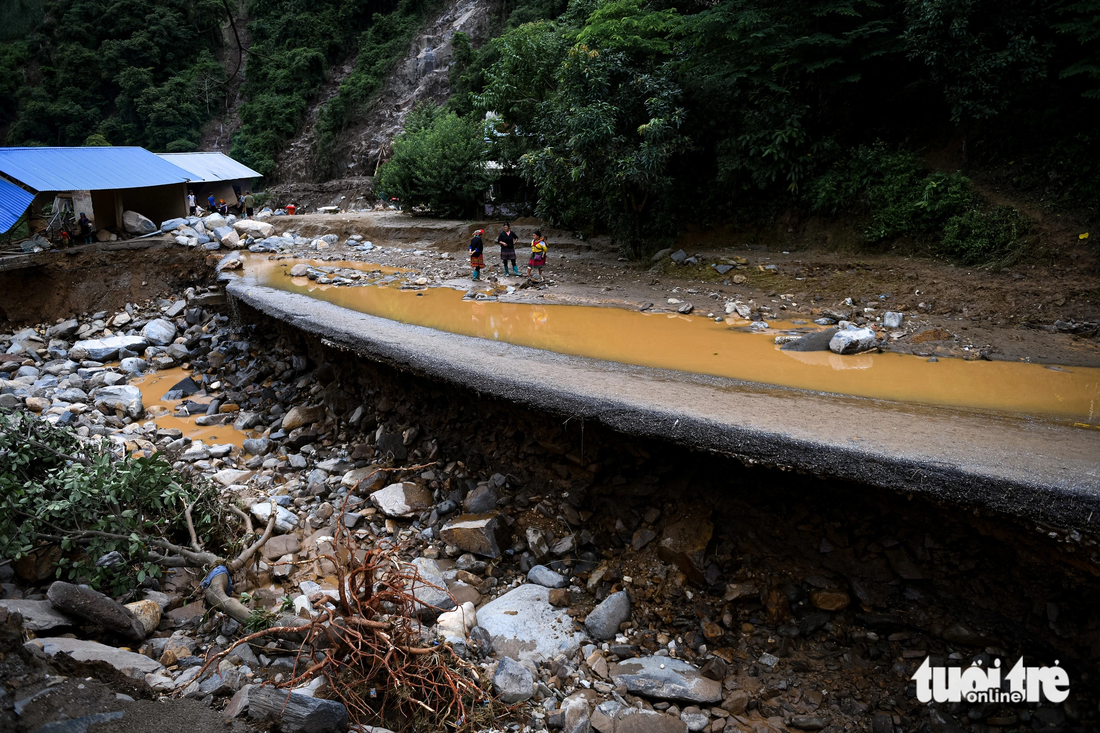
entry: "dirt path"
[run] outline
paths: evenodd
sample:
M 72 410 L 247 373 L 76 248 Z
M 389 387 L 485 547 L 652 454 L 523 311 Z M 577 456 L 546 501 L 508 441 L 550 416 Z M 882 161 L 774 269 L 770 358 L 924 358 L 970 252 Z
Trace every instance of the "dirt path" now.
M 753 242 L 754 235 L 692 232 L 677 242 L 695 262 L 677 266 L 666 256 L 657 261 L 627 262 L 606 239 L 584 242 L 564 232 L 549 230 L 550 261 L 546 271 L 548 285 L 529 295 L 545 302 L 671 309 L 669 298 L 692 303 L 696 313 L 722 315 L 725 302 L 735 299 L 771 310 L 778 317 L 817 317 L 824 311 L 874 319 L 889 310 L 906 313 L 905 333 L 891 343 L 890 350 L 930 356 L 955 356 L 1082 366 L 1100 366 L 1100 343 L 1096 337 L 1059 332 L 1054 325 L 1094 323 L 1100 320 L 1100 286 L 1094 256 L 1085 248 L 1057 262 L 1026 264 L 996 272 L 925 259 L 885 254 L 847 254 L 822 248 L 780 249 Z M 317 253 L 320 258 L 362 260 L 426 271 L 450 270 L 456 285 L 469 276 L 464 257 L 471 232 L 479 227 L 487 230 L 485 284 L 518 285 L 521 280 L 504 276 L 493 244 L 500 222 L 468 222 L 415 218 L 395 211 L 271 218 L 279 233 L 358 235 L 388 249 L 363 253 L 338 245 Z M 524 241 L 539 224 L 534 220 L 518 220 L 514 227 Z M 451 253 L 453 260 L 439 261 L 442 252 Z M 717 265 L 734 266 L 722 275 Z

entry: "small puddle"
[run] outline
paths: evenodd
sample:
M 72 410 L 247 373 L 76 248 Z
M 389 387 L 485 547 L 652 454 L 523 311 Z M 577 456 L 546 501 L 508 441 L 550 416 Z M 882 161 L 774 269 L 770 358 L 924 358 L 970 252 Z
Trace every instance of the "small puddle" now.
M 214 426 L 199 426 L 194 423 L 198 416 L 183 418 L 175 416 L 176 407 L 186 400 L 165 400 L 163 395 L 183 379 L 191 377 L 191 371 L 179 367 L 162 370 L 130 380 L 129 384 L 140 388 L 147 416 L 161 429 L 179 429 L 185 437 L 195 440 L 200 440 L 206 445 L 232 444 L 238 448 L 242 448 L 242 441 L 250 436 L 233 428 L 232 423 Z
M 1067 367 L 1054 370 L 1039 364 L 942 358 L 932 364 L 921 357 L 889 353 L 841 356 L 826 352 L 783 352 L 774 343 L 775 332 L 753 333 L 705 318 L 662 313 L 651 314 L 617 308 L 466 300 L 461 292 L 446 287 L 412 291 L 392 287 L 320 285 L 307 279 L 287 277 L 285 267 L 296 262 L 248 258 L 242 275 L 247 283 L 299 293 L 363 313 L 458 334 L 602 360 L 843 395 L 1059 418 L 1094 424 L 1100 421 L 1100 368 Z M 369 267 L 363 263 L 346 263 L 359 269 Z

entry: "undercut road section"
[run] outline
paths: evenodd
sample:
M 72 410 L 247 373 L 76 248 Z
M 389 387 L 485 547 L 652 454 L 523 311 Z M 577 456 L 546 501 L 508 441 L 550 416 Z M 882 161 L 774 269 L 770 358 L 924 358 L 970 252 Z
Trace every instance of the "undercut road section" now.
M 1091 534 L 1100 521 L 1100 432 L 1060 422 L 830 395 L 589 359 L 448 333 L 358 313 L 308 296 L 232 281 L 226 291 L 233 298 L 273 318 L 322 339 L 327 345 L 356 353 L 360 357 L 567 418 L 594 421 L 625 434 L 661 439 L 699 450 L 735 457 L 745 462 L 870 485 Z

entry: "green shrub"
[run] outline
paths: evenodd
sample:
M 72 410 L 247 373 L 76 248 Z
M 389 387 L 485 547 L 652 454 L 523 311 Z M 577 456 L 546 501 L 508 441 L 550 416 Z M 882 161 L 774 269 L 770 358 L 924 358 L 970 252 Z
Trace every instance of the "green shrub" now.
M 198 535 L 216 541 L 225 537 L 224 524 L 215 503 L 218 494 L 208 485 L 197 486 L 182 479 L 162 457 L 114 459 L 102 444 L 82 443 L 71 431 L 49 425 L 44 419 L 23 412 L 11 414 L 0 411 L 0 559 L 17 560 L 47 544 L 59 545 L 63 553 L 55 576 L 79 581 L 117 595 L 160 573 L 155 556 L 160 551 L 150 543 L 159 538 L 188 545 L 184 506 L 196 503 L 192 513 Z M 124 557 L 121 563 L 97 568 L 96 560 L 115 550 Z
M 942 244 L 944 251 L 968 264 L 993 264 L 1012 256 L 1014 245 L 1030 231 L 1030 221 L 1012 206 L 999 206 L 989 211 L 972 209 L 950 218 L 944 226 Z
M 399 197 L 404 207 L 427 207 L 434 215 L 454 217 L 472 215 L 483 195 L 494 178 L 485 167 L 485 132 L 482 124 L 476 119 L 464 118 L 431 104 L 422 104 L 413 110 L 406 119 L 405 130 L 393 141 L 394 157 L 383 165 L 375 182 L 375 189 L 381 194 Z

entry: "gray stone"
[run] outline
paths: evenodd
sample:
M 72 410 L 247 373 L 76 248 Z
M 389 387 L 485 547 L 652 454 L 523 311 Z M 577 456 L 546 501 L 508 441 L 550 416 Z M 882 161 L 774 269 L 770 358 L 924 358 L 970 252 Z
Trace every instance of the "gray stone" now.
M 407 518 L 421 513 L 430 509 L 434 502 L 431 492 L 424 488 L 412 483 L 405 482 L 390 485 L 371 494 L 370 501 L 388 517 L 399 518 Z
M 102 661 L 121 671 L 136 670 L 143 674 L 157 673 L 164 669 L 160 663 L 143 655 L 113 647 L 93 641 L 55 637 L 37 638 L 27 644 L 39 645 L 46 654 L 51 657 L 63 652 L 77 661 Z
M 242 446 L 245 452 L 253 455 L 260 456 L 265 455 L 271 451 L 273 443 L 270 439 L 264 438 L 259 438 L 255 439 L 246 439 L 242 442 Z
M 671 260 L 676 264 L 680 264 L 684 262 L 688 257 L 687 253 L 684 250 L 680 249 L 670 255 Z
M 719 703 L 722 699 L 722 683 L 705 677 L 692 664 L 670 657 L 653 656 L 632 658 L 612 666 L 610 672 L 612 679 L 616 685 L 625 685 L 630 693 L 661 699 L 680 700 L 703 704 Z
M 65 339 L 76 333 L 79 329 L 79 323 L 74 317 L 61 322 L 47 329 L 46 334 L 48 338 L 56 338 Z
M 905 316 L 901 313 L 888 311 L 883 314 L 883 324 L 885 328 L 896 329 L 901 327 Z
M 143 412 L 142 395 L 139 387 L 126 385 L 100 387 L 95 393 L 94 400 L 94 406 L 106 415 L 120 410 L 134 419 L 139 418 Z
M 123 228 L 130 234 L 139 236 L 153 233 L 158 231 L 158 227 L 149 219 L 137 212 L 133 211 L 123 211 Z
M 542 565 L 536 565 L 527 573 L 527 581 L 547 588 L 563 588 L 568 585 L 568 581 L 565 576 Z
M 571 658 L 586 639 L 584 634 L 575 630 L 573 621 L 564 608 L 555 608 L 549 604 L 549 589 L 534 584 L 524 584 L 485 605 L 478 610 L 478 623 L 490 636 L 495 654 L 510 656 L 517 659 L 552 659 L 561 653 Z
M 256 687 L 251 690 L 248 696 L 248 713 L 250 718 L 261 719 L 270 715 L 279 721 L 279 729 L 285 733 L 329 733 L 342 730 L 348 725 L 348 714 L 346 708 L 338 702 L 316 698 L 284 690 L 277 690 L 271 687 Z
M 496 558 L 501 556 L 509 533 L 506 526 L 498 513 L 489 514 L 464 514 L 450 520 L 440 531 L 441 538 L 446 542 L 457 547 L 463 551 Z
M 292 531 L 298 526 L 298 517 L 284 507 L 276 505 L 276 520 L 274 528 L 276 532 L 287 533 Z M 253 516 L 265 526 L 271 514 L 271 504 L 266 501 L 262 501 L 251 506 L 250 510 Z
M 33 733 L 87 733 L 90 727 L 97 724 L 123 719 L 125 715 L 123 711 L 97 713 L 72 719 L 60 720 L 45 724 L 35 729 Z
M 67 615 L 85 619 L 111 632 L 136 641 L 143 641 L 146 635 L 145 629 L 141 622 L 126 608 L 112 599 L 88 587 L 75 585 L 61 581 L 52 583 L 46 594 L 53 607 Z
M 415 611 L 419 617 L 433 619 L 441 612 L 454 609 L 456 605 L 447 589 L 446 582 L 437 564 L 434 560 L 422 557 L 414 558 L 412 562 L 419 573 L 421 582 L 414 582 L 412 588 L 413 595 L 418 601 Z
M 128 357 L 119 361 L 119 368 L 130 374 L 141 374 L 148 369 L 148 363 L 143 359 L 139 357 Z
M 143 328 L 141 332 L 142 336 L 150 343 L 156 345 L 165 346 L 173 342 L 176 337 L 177 330 L 173 323 L 165 319 L 158 318 L 147 323 Z
M 705 729 L 708 725 L 710 720 L 710 716 L 695 706 L 690 706 L 681 713 L 680 717 L 681 721 L 685 723 L 689 732 L 696 733 Z
M 868 328 L 838 330 L 829 341 L 829 349 L 834 353 L 843 355 L 854 354 L 869 350 L 875 346 L 876 340 L 874 331 Z
M 800 730 L 816 731 L 825 728 L 829 721 L 821 716 L 805 715 L 794 715 L 791 719 L 787 726 Z
M 185 227 L 189 224 L 187 218 L 172 218 L 161 223 L 160 230 L 163 232 L 168 232 L 173 231 L 181 227 Z
M 493 678 L 494 689 L 504 704 L 513 704 L 525 701 L 534 695 L 535 687 L 533 675 L 527 667 L 510 657 L 505 656 L 498 663 Z
M 678 718 L 658 711 L 628 707 L 624 707 L 617 711 L 614 721 L 614 733 L 686 733 L 687 727 L 685 723 Z
M 289 271 L 290 276 L 295 277 L 305 277 L 309 270 L 309 266 L 303 263 L 295 264 Z
M 33 631 L 38 632 L 60 627 L 73 626 L 73 620 L 58 612 L 49 601 L 37 600 L 0 599 L 0 608 L 5 609 L 10 613 L 19 613 L 23 619 L 23 628 Z
M 828 351 L 830 342 L 833 336 L 837 333 L 837 329 L 833 328 L 829 328 L 821 331 L 806 334 L 793 341 L 786 343 L 781 346 L 781 350 L 799 352 L 805 352 Z
M 631 607 L 629 596 L 626 591 L 620 591 L 610 595 L 602 602 L 592 610 L 585 620 L 585 629 L 592 638 L 599 640 L 606 640 L 613 639 L 619 631 L 620 625 L 630 619 Z
M 69 350 L 69 357 L 77 361 L 89 360 L 101 362 L 110 361 L 118 356 L 120 349 L 125 349 L 135 352 L 141 352 L 148 346 L 148 342 L 144 337 L 136 336 L 113 336 L 105 338 L 78 341 Z
M 186 307 L 186 301 L 181 299 L 182 300 L 177 300 L 164 311 L 165 315 L 169 318 L 175 318 L 183 313 Z
M 494 486 L 487 484 L 476 488 L 467 495 L 463 502 L 463 507 L 466 512 L 472 514 L 483 514 L 496 510 L 499 497 L 499 492 Z

